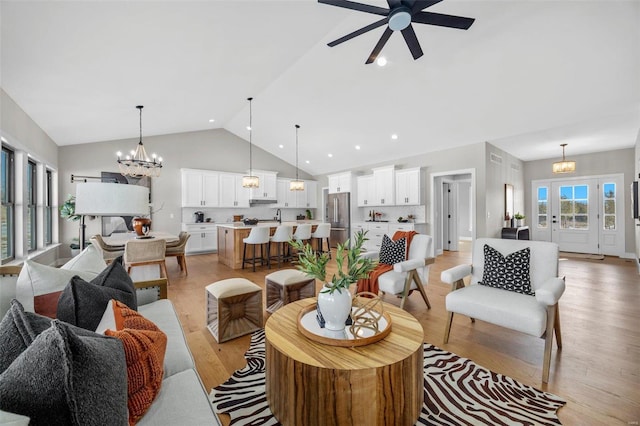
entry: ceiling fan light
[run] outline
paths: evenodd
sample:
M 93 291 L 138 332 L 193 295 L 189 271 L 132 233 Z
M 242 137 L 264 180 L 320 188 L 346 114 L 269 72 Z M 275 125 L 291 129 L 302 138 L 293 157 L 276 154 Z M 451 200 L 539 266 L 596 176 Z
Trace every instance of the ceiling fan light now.
M 408 27 L 411 22 L 412 15 L 409 8 L 403 6 L 393 10 L 389 16 L 388 23 L 389 28 L 394 31 L 401 31 Z

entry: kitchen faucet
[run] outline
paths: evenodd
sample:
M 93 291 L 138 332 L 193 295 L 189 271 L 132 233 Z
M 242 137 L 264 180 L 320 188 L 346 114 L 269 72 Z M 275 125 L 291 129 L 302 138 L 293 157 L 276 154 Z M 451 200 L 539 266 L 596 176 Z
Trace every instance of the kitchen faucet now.
M 276 212 L 276 216 L 275 218 L 278 222 L 279 223 L 283 222 L 281 220 L 281 210 L 279 209 L 278 208 Z

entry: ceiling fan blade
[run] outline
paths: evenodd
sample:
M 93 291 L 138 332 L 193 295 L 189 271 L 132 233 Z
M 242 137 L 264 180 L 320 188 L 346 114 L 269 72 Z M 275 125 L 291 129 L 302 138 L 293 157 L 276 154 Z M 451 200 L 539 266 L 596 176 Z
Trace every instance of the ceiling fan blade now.
M 411 24 L 408 27 L 401 31 L 407 45 L 414 59 L 417 59 L 423 55 L 423 52 L 420 45 L 413 28 Z
M 383 16 L 387 16 L 391 10 L 375 6 L 359 3 L 354 2 L 346 0 L 318 0 L 319 3 L 350 9 L 363 12 L 375 14 Z
M 454 28 L 467 30 L 472 25 L 475 20 L 474 18 L 470 18 L 429 12 L 418 12 L 412 16 L 412 22 Z
M 328 46 L 333 47 L 346 41 L 386 24 L 388 20 L 386 17 L 378 21 L 368 25 L 360 29 L 346 35 L 329 43 L 328 42 Z
M 389 5 L 390 9 L 392 9 L 395 7 L 402 5 L 402 0 L 387 0 L 387 2 Z
M 373 63 L 393 32 L 394 31 L 387 27 L 376 45 L 365 63 L 369 64 Z
M 443 0 L 405 0 L 406 3 L 410 3 L 408 5 L 412 10 L 412 14 L 434 5 L 441 2 Z

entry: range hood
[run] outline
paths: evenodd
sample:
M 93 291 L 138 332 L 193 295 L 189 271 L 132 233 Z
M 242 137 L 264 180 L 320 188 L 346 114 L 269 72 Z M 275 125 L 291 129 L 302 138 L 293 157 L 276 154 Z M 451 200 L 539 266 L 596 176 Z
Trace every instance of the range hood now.
M 278 200 L 274 199 L 250 199 L 249 202 L 250 205 L 259 205 L 272 204 L 276 204 Z

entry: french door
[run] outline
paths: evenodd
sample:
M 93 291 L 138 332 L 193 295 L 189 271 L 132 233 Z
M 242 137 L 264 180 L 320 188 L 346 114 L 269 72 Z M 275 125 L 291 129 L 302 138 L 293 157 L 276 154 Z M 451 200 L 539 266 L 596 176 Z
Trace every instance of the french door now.
M 620 256 L 624 254 L 624 194 L 623 175 L 604 176 L 538 181 L 532 181 L 532 238 L 536 240 L 552 241 L 558 244 L 561 251 L 584 253 L 614 255 Z

